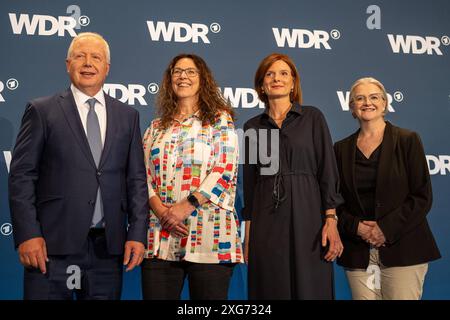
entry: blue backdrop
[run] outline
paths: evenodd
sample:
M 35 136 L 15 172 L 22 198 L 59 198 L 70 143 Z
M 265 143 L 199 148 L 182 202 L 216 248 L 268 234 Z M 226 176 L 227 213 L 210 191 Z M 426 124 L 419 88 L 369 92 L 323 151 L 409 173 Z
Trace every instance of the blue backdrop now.
M 207 61 L 224 93 L 234 105 L 238 114 L 237 127 L 241 128 L 246 120 L 263 111 L 252 87 L 254 73 L 261 59 L 273 51 L 289 54 L 299 67 L 305 103 L 319 107 L 325 113 L 334 141 L 350 135 L 358 126 L 348 111 L 348 89 L 355 79 L 370 75 L 383 82 L 390 96 L 390 112 L 386 118 L 397 125 L 417 131 L 422 137 L 432 177 L 434 201 L 429 220 L 444 258 L 430 265 L 424 289 L 423 299 L 450 299 L 450 240 L 448 236 L 450 201 L 450 151 L 448 147 L 450 110 L 450 38 L 450 2 L 446 0 L 338 1 L 317 0 L 241 1 L 90 1 L 86 0 L 70 1 L 24 1 L 2 0 L 0 4 L 0 150 L 2 154 L 0 158 L 0 299 L 20 299 L 22 295 L 22 270 L 13 246 L 7 197 L 7 176 L 10 157 L 26 102 L 30 99 L 63 90 L 69 86 L 64 60 L 72 37 L 78 32 L 93 31 L 102 34 L 109 42 L 111 49 L 111 70 L 104 89 L 110 94 L 133 106 L 140 112 L 142 131 L 147 127 L 154 114 L 154 102 L 163 71 L 172 57 L 181 52 L 191 52 L 201 55 Z M 246 299 L 246 266 L 239 266 L 235 270 L 230 290 L 230 299 Z M 125 275 L 123 299 L 140 299 L 139 270 Z M 336 293 L 338 299 L 350 299 L 350 293 L 341 268 L 336 266 Z M 242 187 L 240 178 L 237 210 L 242 208 Z

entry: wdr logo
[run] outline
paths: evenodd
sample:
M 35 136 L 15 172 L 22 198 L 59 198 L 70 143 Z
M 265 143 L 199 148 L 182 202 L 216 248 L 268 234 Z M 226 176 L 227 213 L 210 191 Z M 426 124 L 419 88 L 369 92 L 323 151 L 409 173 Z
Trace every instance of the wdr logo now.
M 104 84 L 103 88 L 106 93 L 112 97 L 118 99 L 122 102 L 133 106 L 137 104 L 144 106 L 148 105 L 145 99 L 145 95 L 147 92 L 147 89 L 150 94 L 156 94 L 159 90 L 159 86 L 155 83 L 151 83 L 146 87 L 142 85 L 138 84 L 130 84 L 126 85 L 120 84 L 115 84 L 107 83 L 109 84 Z
M 231 104 L 235 109 L 240 107 L 245 109 L 250 108 L 258 107 L 260 108 L 264 108 L 264 103 L 259 100 L 257 93 L 254 89 L 248 88 L 236 88 L 234 89 L 230 87 L 223 87 L 223 95 L 225 99 L 229 100 Z
M 205 24 L 193 23 L 190 25 L 186 23 L 176 22 L 169 22 L 157 21 L 156 23 L 153 21 L 147 21 L 148 30 L 152 41 L 161 41 L 161 35 L 164 42 L 186 42 L 191 41 L 194 43 L 198 43 L 200 39 L 204 44 L 210 44 L 210 41 L 207 36 L 209 32 L 217 33 L 221 31 L 221 26 L 217 23 L 212 23 L 209 27 Z
M 443 175 L 447 175 L 450 171 L 450 156 L 448 155 L 437 155 L 439 156 L 431 155 L 426 155 L 426 157 L 428 165 L 430 175 L 434 175 L 438 174 Z
M 450 38 L 445 35 L 440 38 L 429 36 L 423 37 L 411 35 L 398 35 L 388 34 L 387 36 L 393 52 L 399 54 L 399 53 L 420 55 L 423 54 L 433 55 L 434 54 L 439 55 L 443 55 L 443 54 L 440 48 L 441 43 L 445 46 L 450 45 Z
M 402 102 L 404 98 L 403 93 L 399 91 L 395 91 L 392 95 L 388 93 L 387 96 L 388 96 L 388 100 L 387 107 L 389 112 L 395 112 L 395 110 L 392 106 L 393 101 L 397 102 L 398 103 Z M 345 92 L 341 91 L 337 91 L 337 95 L 342 109 L 344 111 L 349 111 L 350 93 L 349 91 Z
M 339 39 L 341 35 L 337 29 L 333 29 L 329 34 L 327 31 L 317 30 L 295 29 L 281 28 L 277 28 L 273 27 L 272 30 L 278 47 L 285 47 L 287 46 L 291 48 L 297 47 L 300 48 L 308 48 L 323 49 L 330 50 L 332 49 L 329 43 L 330 37 L 335 40 Z
M 85 26 L 85 25 L 89 24 L 89 18 L 85 16 L 79 17 L 78 22 L 74 17 L 66 16 L 61 16 L 55 17 L 48 15 L 37 15 L 21 14 L 18 16 L 14 13 L 9 13 L 9 17 L 13 33 L 16 34 L 37 35 L 44 36 L 51 36 L 57 34 L 62 38 L 67 32 L 71 37 L 75 37 L 77 35 L 74 29 L 78 27 L 77 25 Z
M 12 78 L 11 78 L 6 81 L 6 88 L 7 88 L 12 91 L 18 88 L 19 87 L 19 83 L 16 79 Z M 5 88 L 5 84 L 1 81 L 0 82 L 0 102 L 5 102 L 5 100 L 2 94 L 2 92 Z

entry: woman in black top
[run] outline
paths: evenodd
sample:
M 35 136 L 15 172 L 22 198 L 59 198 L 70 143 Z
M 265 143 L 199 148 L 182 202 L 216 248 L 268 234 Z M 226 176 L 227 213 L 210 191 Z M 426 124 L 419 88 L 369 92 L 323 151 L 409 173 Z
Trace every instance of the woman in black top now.
M 266 105 L 265 112 L 247 121 L 244 127 L 247 139 L 246 143 L 244 173 L 244 188 L 245 206 L 243 213 L 246 224 L 246 255 L 248 259 L 248 287 L 250 299 L 334 299 L 332 261 L 342 253 L 343 248 L 337 229 L 337 219 L 335 208 L 343 201 L 338 192 L 338 174 L 329 131 L 323 115 L 316 107 L 301 106 L 301 93 L 299 75 L 293 62 L 288 56 L 280 54 L 271 54 L 261 62 L 255 76 L 255 88 L 260 98 Z M 273 160 L 269 163 L 266 158 L 266 154 Z
M 360 130 L 335 144 L 336 157 L 341 178 L 341 190 L 345 200 L 344 204 L 338 208 L 339 228 L 345 248 L 343 255 L 338 259 L 338 263 L 346 268 L 346 273 L 354 299 L 420 299 L 429 261 L 440 258 L 440 254 L 426 220 L 426 216 L 431 207 L 432 201 L 431 183 L 423 147 L 417 133 L 396 127 L 384 120 L 387 106 L 387 95 L 383 85 L 374 78 L 362 78 L 355 82 L 350 91 L 350 108 L 354 117 L 359 120 Z

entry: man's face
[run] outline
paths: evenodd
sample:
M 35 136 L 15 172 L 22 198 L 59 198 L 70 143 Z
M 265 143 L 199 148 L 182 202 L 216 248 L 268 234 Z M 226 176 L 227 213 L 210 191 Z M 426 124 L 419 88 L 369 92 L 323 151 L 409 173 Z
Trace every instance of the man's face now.
M 86 37 L 78 40 L 73 44 L 72 51 L 69 58 L 66 61 L 67 70 L 70 76 L 71 82 L 82 92 L 90 96 L 94 96 L 102 87 L 108 74 L 110 66 L 106 58 L 106 49 L 104 43 L 99 39 L 92 37 Z

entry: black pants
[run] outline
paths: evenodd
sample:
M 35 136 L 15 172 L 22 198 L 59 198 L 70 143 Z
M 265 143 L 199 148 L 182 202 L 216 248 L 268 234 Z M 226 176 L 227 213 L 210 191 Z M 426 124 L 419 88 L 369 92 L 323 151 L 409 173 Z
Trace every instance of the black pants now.
M 122 265 L 123 256 L 115 255 L 109 255 L 107 252 L 105 232 L 96 230 L 89 233 L 88 239 L 81 253 L 74 255 L 50 255 L 46 274 L 42 274 L 39 269 L 33 268 L 25 268 L 24 275 L 24 300 L 70 300 L 75 298 L 79 300 L 119 300 L 121 295 L 123 266 Z
M 142 266 L 142 287 L 144 300 L 179 300 L 183 286 L 185 277 L 188 276 L 190 297 L 191 300 L 226 300 L 228 296 L 228 289 L 233 270 L 235 264 L 231 263 L 221 264 L 212 264 L 194 263 L 183 261 L 168 261 L 157 259 L 144 259 Z

